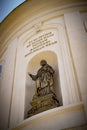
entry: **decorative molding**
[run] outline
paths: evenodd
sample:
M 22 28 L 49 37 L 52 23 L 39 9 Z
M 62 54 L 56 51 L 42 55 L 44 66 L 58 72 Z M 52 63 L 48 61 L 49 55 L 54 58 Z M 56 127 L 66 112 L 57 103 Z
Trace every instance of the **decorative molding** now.
M 33 26 L 35 29 L 36 33 L 42 30 L 41 29 L 41 28 L 43 24 L 41 23 L 43 22 L 39 22 Z
M 68 42 L 69 42 L 68 40 L 64 40 L 60 38 L 60 31 L 62 31 L 62 35 L 64 36 L 66 35 L 66 31 L 64 34 L 64 29 L 65 29 L 63 24 L 57 23 L 52 23 L 50 24 L 43 24 L 42 30 L 56 30 L 58 33 L 59 39 L 58 37 L 58 42 L 52 42 L 52 44 L 55 43 L 53 44 L 58 43 L 59 43 L 60 49 L 63 55 L 62 56 L 66 55 L 64 54 L 68 55 L 69 58 L 68 59 L 67 65 L 71 66 L 69 67 L 73 69 L 69 70 L 72 72 L 68 74 L 72 75 L 71 76 L 67 75 L 67 66 L 66 68 L 64 67 L 65 68 L 65 72 L 66 78 L 67 80 L 68 78 L 69 82 L 66 80 L 67 81 L 66 85 L 67 83 L 66 87 L 67 85 L 67 89 L 69 89 L 69 91 L 67 91 L 67 93 L 69 97 L 69 102 L 67 103 L 73 103 L 73 102 L 77 100 L 78 101 L 80 101 L 80 89 L 76 94 L 74 90 L 73 89 L 73 93 L 75 93 L 75 95 L 73 98 L 73 95 L 70 90 L 70 88 L 71 84 L 70 84 L 73 79 L 73 84 L 72 86 L 76 88 L 77 88 L 78 91 L 78 83 L 77 85 L 78 81 L 75 81 L 79 79 L 76 78 L 74 81 L 74 75 L 76 75 L 75 71 L 74 70 L 75 68 L 71 65 L 73 64 L 73 60 L 70 53 L 71 53 L 69 49 L 69 47 L 67 43 Z M 26 44 L 27 41 L 28 42 L 28 40 L 32 38 L 32 36 L 36 35 L 35 34 L 35 33 L 34 29 L 32 33 L 34 34 L 31 34 L 31 32 L 29 36 L 29 32 L 26 37 L 28 36 L 27 40 L 26 42 L 26 40 L 25 38 L 25 41 L 22 41 L 23 46 L 26 46 Z M 27 56 L 34 52 L 39 51 L 38 52 L 42 49 L 44 48 L 40 48 L 39 50 L 36 48 L 34 51 L 28 52 L 25 54 L 23 55 L 27 58 L 29 57 Z M 63 63 L 65 63 L 63 58 L 65 57 L 62 57 L 63 61 Z M 67 54 L 67 49 L 68 47 L 68 52 Z M 64 92 L 64 89 L 61 91 Z M 72 78 L 69 77 L 73 76 L 72 77 Z M 67 44 L 67 48 L 66 47 Z M 74 101 L 73 100 L 74 98 Z
M 43 114 L 38 114 L 38 116 L 34 116 L 30 118 L 29 117 L 29 121 L 27 118 L 27 121 L 21 124 L 17 127 L 11 130 L 20 130 L 25 127 L 26 127 L 30 124 L 35 123 L 33 122 L 40 121 L 46 119 L 50 117 L 50 118 L 57 115 L 57 116 L 60 115 L 65 114 L 76 111 L 80 111 L 84 110 L 84 106 L 81 102 L 80 104 L 72 106 L 61 107 L 59 108 L 55 108 L 51 110 L 50 109 L 48 113 L 46 112 L 41 113 Z
M 26 25 L 30 26 L 28 25 L 30 22 L 31 24 L 33 20 L 35 24 L 35 21 L 38 21 L 35 19 L 43 19 L 43 21 L 47 20 L 46 21 L 48 20 L 46 19 L 50 20 L 48 19 L 55 17 L 59 17 L 65 13 L 64 11 L 63 13 L 63 11 L 67 10 L 65 11 L 70 11 L 71 8 L 71 10 L 73 9 L 74 11 L 74 8 L 77 8 L 78 11 L 83 12 L 83 11 L 87 12 L 86 8 L 85 8 L 87 5 L 86 3 L 85 5 L 83 1 L 83 3 L 79 2 L 79 3 L 76 4 L 76 3 L 65 5 L 67 6 L 62 6 L 58 8 L 58 7 L 46 12 L 42 14 L 41 12 L 38 17 L 38 15 L 37 15 L 31 18 L 30 19 L 29 16 L 29 11 L 28 14 L 25 18 L 21 19 L 21 26 L 20 23 L 20 19 L 19 22 L 14 24 L 13 27 L 10 26 L 11 25 L 12 21 L 11 22 L 11 24 L 10 21 L 9 20 L 9 25 L 7 27 L 9 26 L 11 27 L 9 29 L 9 30 L 5 28 L 5 33 L 3 30 L 4 35 L 3 33 L 2 39 L 2 42 L 3 44 L 0 50 L 2 50 L 6 45 L 9 40 L 13 37 L 17 37 L 17 35 L 19 36 L 18 37 L 22 34 L 23 34 L 24 33 L 26 32 L 22 30 L 22 27 L 24 27 L 25 29 Z M 4 21 L 2 24 L 2 26 L 4 27 L 6 26 L 3 26 L 4 25 Z M 19 34 L 16 32 L 19 31 L 19 32 L 20 33 L 22 33 L 20 34 Z M 9 16 L 12 17 L 12 14 Z M 15 10 L 16 12 L 17 14 L 17 10 Z M 7 21 L 6 23 L 5 25 L 7 25 Z M 7 17 L 6 22 L 8 19 Z M 48 18 L 45 17 L 48 16 Z M 27 20 L 27 22 L 24 21 Z M 20 29 L 22 31 L 20 32 Z M 26 19 L 28 19 L 29 17 L 29 20 Z M 2 30 L 1 33 L 2 35 Z M 62 12 L 60 11 L 62 10 Z M 30 28 L 32 27 L 28 27 Z M 43 15 L 43 18 L 42 17 Z
M 0 45 L 1 43 L 1 46 L 0 51 L 2 52 L 7 45 L 7 44 L 12 37 L 19 37 L 27 31 L 26 29 L 26 25 L 28 30 L 29 29 L 33 26 L 32 25 L 33 21 L 37 21 L 37 19 L 41 19 L 41 21 L 49 21 L 47 20 L 51 19 L 55 17 L 58 17 L 63 16 L 65 12 L 68 12 L 73 9 L 74 11 L 77 10 L 81 12 L 87 12 L 87 7 L 86 9 L 87 4 L 83 4 L 86 3 L 87 3 L 87 2 L 82 2 L 76 3 L 76 0 L 75 3 L 71 4 L 67 4 L 66 6 L 61 6 L 45 12 L 43 9 L 43 13 L 44 12 L 43 14 L 40 10 L 41 13 L 38 15 L 34 16 L 34 14 L 33 14 L 31 19 L 31 16 L 29 20 L 29 13 L 28 11 L 28 15 L 25 17 L 21 19 L 21 25 L 20 23 L 20 19 L 18 23 L 18 19 L 16 24 L 16 21 L 15 23 L 13 22 L 12 21 L 8 23 L 8 17 L 7 17 L 5 22 L 6 22 L 4 26 L 4 22 L 2 22 L 1 35 L 2 39 Z M 7 27 L 9 26 L 10 28 L 8 29 Z M 13 26 L 12 22 L 13 23 L 15 24 Z M 24 31 L 24 27 L 25 29 L 26 31 Z M 12 15 L 11 13 L 10 18 Z M 16 12 L 18 11 L 16 10 L 15 10 Z M 27 6 L 26 4 L 25 6 Z M 62 9 L 62 13 L 61 11 Z M 5 26 L 5 30 L 4 28 Z

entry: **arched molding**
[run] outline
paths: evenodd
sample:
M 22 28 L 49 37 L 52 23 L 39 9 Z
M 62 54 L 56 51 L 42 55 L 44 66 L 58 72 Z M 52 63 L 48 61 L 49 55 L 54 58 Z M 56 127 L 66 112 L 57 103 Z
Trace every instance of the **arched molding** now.
M 1 24 L 5 25 L 4 24 L 6 25 L 2 27 L 2 30 L 4 30 L 3 27 L 5 27 L 5 32 L 1 33 L 4 34 L 0 37 L 2 37 L 1 43 L 4 43 L 1 46 L 1 51 L 9 44 L 9 40 L 13 38 L 13 39 L 18 37 L 18 38 L 28 30 L 31 29 L 34 24 L 41 21 L 45 21 L 44 22 L 50 19 L 57 18 L 63 16 L 66 11 L 67 14 L 67 12 L 75 10 L 76 11 L 82 11 L 80 12 L 86 11 L 86 4 L 83 3 L 85 2 L 78 2 L 80 3 L 76 2 L 78 3 L 70 3 L 69 5 L 69 3 L 64 6 L 58 7 L 54 7 L 53 9 L 53 6 L 51 10 L 49 7 L 49 9 L 43 12 L 42 10 L 40 14 L 39 12 L 39 15 L 33 15 L 33 17 L 29 17 L 29 12 L 27 12 L 27 16 L 23 18 L 20 20 L 21 17 L 18 15 L 19 20 L 17 20 L 14 22 L 11 21 L 7 22 L 8 18 L 6 18 L 6 20 Z M 14 14 L 13 12 L 10 16 L 9 14 L 10 20 L 12 16 L 14 17 L 13 13 Z M 19 10 L 15 10 L 17 14 L 18 11 Z M 6 29 L 6 27 L 8 27 L 9 25 L 9 28 Z M 27 6 L 26 4 L 23 6 Z M 21 20 L 21 24 L 20 22 Z M 11 25 L 13 26 L 10 26 Z
M 70 54 L 67 42 L 68 42 L 66 36 L 64 25 L 60 23 L 55 24 L 55 23 L 48 24 L 44 24 L 44 22 L 40 28 L 40 32 L 37 33 L 35 29 L 34 28 L 33 26 L 32 28 L 32 32 L 31 30 L 26 34 L 25 38 L 23 37 L 19 40 L 21 44 L 21 47 L 23 47 L 28 41 L 30 39 L 35 35 L 36 35 L 41 32 L 45 30 L 56 30 L 58 34 L 59 38 L 59 42 L 54 46 L 50 49 L 50 46 L 47 48 L 37 51 L 36 52 L 31 54 L 32 55 L 27 55 L 27 57 L 25 57 L 26 63 L 30 62 L 28 61 L 30 60 L 36 55 L 42 51 L 51 50 L 56 52 L 54 53 L 56 53 L 59 60 L 58 66 L 59 64 L 59 70 L 61 83 L 62 84 L 63 81 L 64 83 L 66 87 L 66 88 L 67 89 L 63 88 L 64 84 L 63 86 L 61 85 L 62 86 L 62 90 L 62 94 L 65 95 L 63 99 L 64 100 L 63 102 L 64 104 L 68 104 L 76 102 L 80 100 L 79 97 L 78 88 L 75 80 L 75 76 L 71 60 L 72 60 L 70 56 Z M 62 39 L 61 37 L 62 35 Z M 24 38 L 24 42 L 23 40 Z M 63 74 L 64 72 L 64 76 Z M 66 98 L 67 96 L 67 100 Z

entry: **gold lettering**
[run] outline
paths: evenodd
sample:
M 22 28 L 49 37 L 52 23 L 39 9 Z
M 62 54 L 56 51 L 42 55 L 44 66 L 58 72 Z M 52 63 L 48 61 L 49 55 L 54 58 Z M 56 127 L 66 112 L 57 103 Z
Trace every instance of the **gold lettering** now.
M 44 34 L 38 37 L 33 39 L 32 41 L 31 39 L 26 47 L 28 48 L 32 46 L 32 50 L 31 48 L 28 54 L 30 54 L 43 48 L 50 45 L 55 44 L 58 42 L 56 41 L 52 41 L 51 43 L 50 39 L 47 39 L 54 36 L 54 33 L 53 32 L 49 32 L 49 33 Z M 25 54 L 25 56 L 26 56 L 26 55 Z

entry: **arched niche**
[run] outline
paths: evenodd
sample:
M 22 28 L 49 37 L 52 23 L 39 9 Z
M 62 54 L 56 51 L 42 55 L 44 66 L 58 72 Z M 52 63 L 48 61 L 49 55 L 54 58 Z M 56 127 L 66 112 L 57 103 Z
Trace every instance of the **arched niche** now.
M 52 66 L 52 67 L 55 71 L 54 78 L 54 82 L 55 92 L 58 99 L 60 103 L 61 106 L 62 104 L 62 97 L 60 83 L 59 77 L 58 64 L 57 56 L 55 52 L 51 51 L 45 51 L 41 52 L 33 57 L 28 63 L 27 67 L 26 80 L 25 96 L 25 118 L 27 118 L 27 113 L 28 111 L 31 107 L 30 103 L 32 100 L 33 96 L 35 93 L 35 82 L 28 76 L 28 72 L 30 72 L 30 73 L 35 75 L 40 67 L 40 61 L 43 59 L 45 59 L 50 66 Z

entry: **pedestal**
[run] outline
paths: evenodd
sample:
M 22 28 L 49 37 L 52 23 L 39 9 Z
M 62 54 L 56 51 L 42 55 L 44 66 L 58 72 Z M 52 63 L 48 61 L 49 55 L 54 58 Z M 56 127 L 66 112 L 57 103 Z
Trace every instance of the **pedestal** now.
M 32 116 L 44 111 L 54 108 L 59 106 L 59 103 L 56 97 L 53 93 L 40 97 L 36 98 L 38 99 L 34 99 L 31 101 L 31 105 L 32 107 L 28 112 L 28 117 Z

